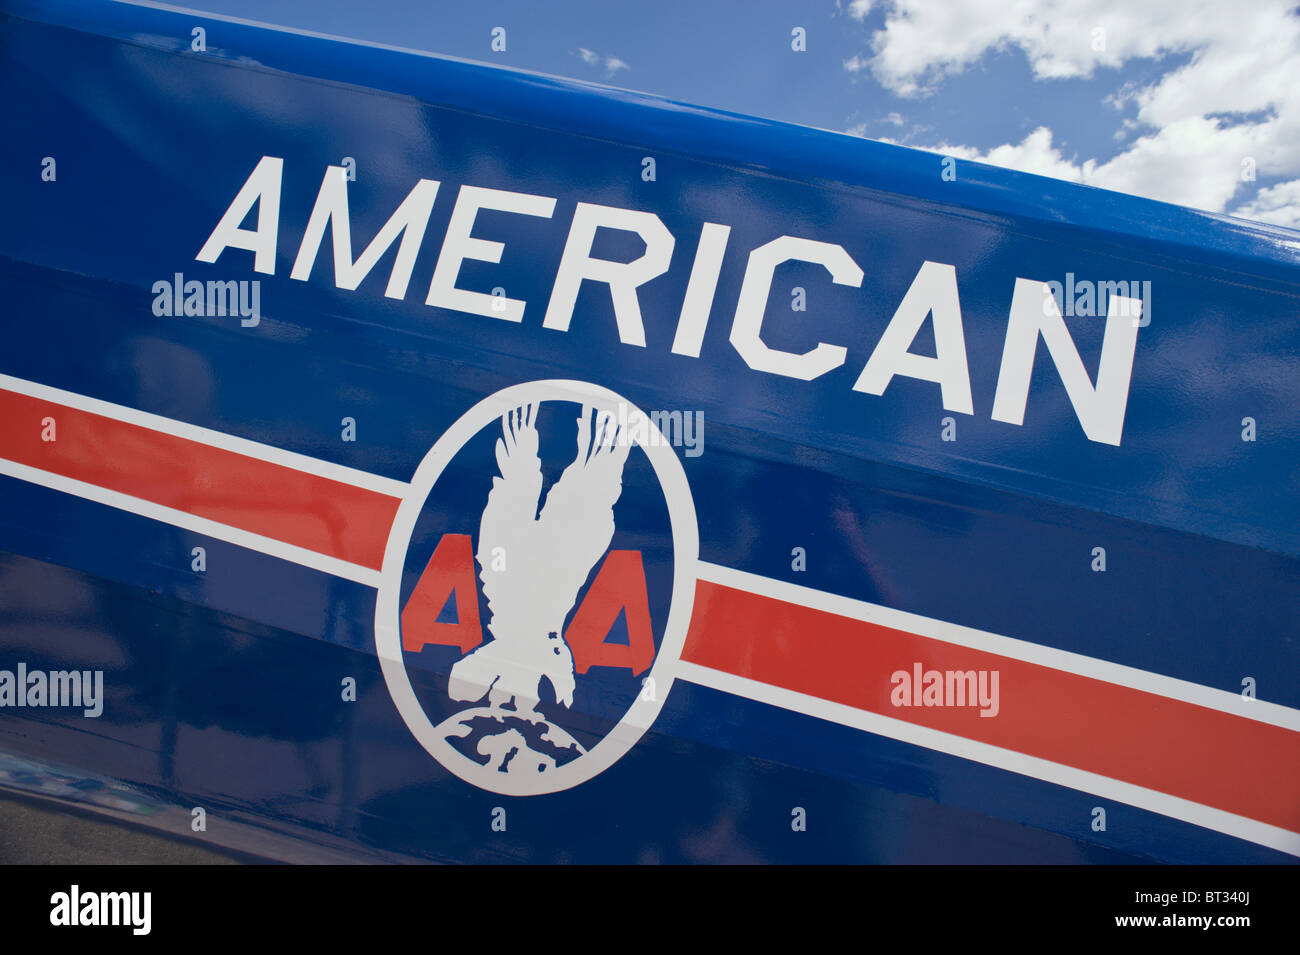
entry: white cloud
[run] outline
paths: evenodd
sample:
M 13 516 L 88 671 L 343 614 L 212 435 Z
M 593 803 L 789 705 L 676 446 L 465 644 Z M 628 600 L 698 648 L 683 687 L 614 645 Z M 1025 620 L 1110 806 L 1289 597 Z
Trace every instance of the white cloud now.
M 872 63 L 869 59 L 855 54 L 854 56 L 844 61 L 843 65 L 846 70 L 851 73 L 858 73 L 869 68 Z
M 948 155 L 1032 173 L 1213 211 L 1223 210 L 1241 184 L 1241 158 L 1249 152 L 1251 138 L 1244 126 L 1221 130 L 1216 123 L 1199 117 L 1172 124 L 1154 135 L 1140 138 L 1126 151 L 1103 164 L 1092 158 L 1081 162 L 1063 155 L 1054 143 L 1051 129 L 1039 127 L 1018 144 L 1004 144 L 987 151 L 967 146 L 945 144 L 926 148 Z
M 1118 132 L 1135 136 L 1122 153 L 1106 161 L 1065 157 L 1053 143 L 1052 130 L 1041 126 L 1020 142 L 982 151 L 966 146 L 939 145 L 937 151 L 1215 211 L 1226 209 L 1242 186 L 1243 160 L 1251 159 L 1262 177 L 1300 175 L 1300 21 L 1287 0 L 1253 0 L 1249 3 L 1224 3 L 1213 0 L 997 0 L 958 9 L 928 0 L 889 0 L 884 26 L 871 37 L 871 56 L 854 56 L 843 67 L 855 75 L 867 70 L 888 89 L 905 98 L 927 95 L 992 51 L 1016 48 L 1024 52 L 1037 82 L 1085 77 L 1139 58 L 1159 58 L 1178 52 L 1191 58 L 1145 86 L 1126 85 L 1105 100 L 1118 107 L 1135 106 L 1137 119 L 1125 121 Z M 1289 199 L 1269 208 L 1262 192 L 1255 202 L 1239 206 L 1285 217 Z
M 959 158 L 979 161 L 1041 175 L 1077 182 L 1084 182 L 1085 168 L 1066 160 L 1054 145 L 1052 131 L 1046 127 L 1039 127 L 1031 133 L 1019 144 L 1005 144 L 985 152 L 966 146 L 940 146 L 936 151 Z
M 1252 201 L 1241 206 L 1233 212 L 1236 215 L 1285 226 L 1300 229 L 1300 178 L 1261 190 Z
M 606 77 L 611 77 L 621 70 L 630 70 L 629 65 L 619 57 L 613 56 L 602 56 L 594 51 L 584 48 L 578 48 L 578 56 L 589 66 L 604 66 Z
M 898 127 L 904 126 L 905 118 L 898 112 L 892 112 L 874 123 L 864 121 L 857 123 L 844 130 L 847 134 L 867 138 L 869 128 L 874 125 L 879 126 L 888 125 Z M 894 140 L 879 136 L 872 136 L 879 141 L 894 142 Z
M 1134 57 L 1151 57 L 1205 47 L 1240 23 L 1242 11 L 1213 0 L 1145 0 L 1139 5 L 1127 0 L 988 0 L 979 4 L 937 4 L 927 0 L 891 0 L 884 28 L 872 37 L 872 70 L 882 83 L 901 95 L 918 95 L 946 76 L 961 72 L 990 50 L 1017 47 L 1023 50 L 1037 79 L 1091 76 L 1097 66 L 1117 66 Z M 1255 1 L 1252 7 L 1271 7 L 1274 21 L 1287 6 L 1279 0 Z
M 860 21 L 865 19 L 870 12 L 873 6 L 874 0 L 851 0 L 848 10 L 849 16 L 854 19 Z

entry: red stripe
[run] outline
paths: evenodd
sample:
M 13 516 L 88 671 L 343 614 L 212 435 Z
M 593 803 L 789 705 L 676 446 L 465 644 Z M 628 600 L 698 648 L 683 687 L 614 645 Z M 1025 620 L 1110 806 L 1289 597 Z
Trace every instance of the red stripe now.
M 18 393 L 0 390 L 0 458 L 152 502 L 372 569 L 380 569 L 389 531 L 400 502 L 396 498 L 183 438 Z M 43 418 L 54 418 L 56 441 L 43 441 Z
M 699 580 L 683 659 L 692 663 L 1096 773 L 1300 832 L 1300 733 L 1169 698 Z M 398 498 L 45 400 L 0 390 L 0 457 L 168 507 L 372 569 L 380 569 Z M 1001 708 L 996 718 L 980 717 L 977 707 L 896 707 L 891 703 L 892 673 L 911 670 L 916 662 L 925 670 L 998 670 Z M 54 418 L 57 440 L 42 441 L 43 418 Z
M 1294 831 L 1300 831 L 1300 733 L 1178 700 L 829 613 L 701 580 L 697 585 L 692 621 L 682 659 L 707 667 L 1121 780 Z M 1000 711 L 995 717 L 980 717 L 978 707 L 892 705 L 891 675 L 898 671 L 911 672 L 918 661 L 925 670 L 999 670 Z

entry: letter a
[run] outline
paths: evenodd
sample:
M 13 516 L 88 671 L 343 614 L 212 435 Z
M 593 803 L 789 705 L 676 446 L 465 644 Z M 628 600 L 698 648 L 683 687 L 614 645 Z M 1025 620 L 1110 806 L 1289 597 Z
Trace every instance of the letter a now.
M 282 158 L 263 156 L 196 257 L 198 261 L 214 263 L 227 247 L 254 251 L 254 271 L 274 275 L 278 228 L 283 162 Z M 257 229 L 253 230 L 238 228 L 254 206 L 258 205 Z
M 641 552 L 616 550 L 609 553 L 572 621 L 565 638 L 573 655 L 576 673 L 584 674 L 594 665 L 628 669 L 636 676 L 650 667 L 654 660 L 655 652 Z M 622 610 L 626 613 L 628 644 L 606 643 L 607 637 Z
M 420 652 L 426 644 L 457 646 L 466 654 L 482 642 L 471 538 L 464 534 L 444 534 L 424 570 L 401 615 L 402 644 L 405 651 Z M 458 623 L 438 623 L 437 618 L 454 591 Z

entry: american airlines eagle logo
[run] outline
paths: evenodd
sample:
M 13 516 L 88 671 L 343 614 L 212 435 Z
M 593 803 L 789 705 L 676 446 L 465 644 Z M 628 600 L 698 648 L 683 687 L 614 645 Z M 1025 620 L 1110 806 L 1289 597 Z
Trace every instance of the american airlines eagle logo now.
M 513 410 L 502 418 L 502 437 L 496 441 L 495 458 L 499 469 L 481 519 L 477 557 L 482 585 L 492 613 L 488 628 L 494 639 L 473 651 L 453 666 L 449 690 L 454 700 L 475 701 L 487 696 L 494 716 L 508 703 L 524 719 L 535 720 L 540 681 L 548 679 L 559 702 L 571 707 L 574 689 L 573 655 L 562 637 L 563 623 L 596 562 L 608 548 L 615 529 L 613 507 L 622 492 L 622 473 L 630 448 L 623 429 L 608 414 L 593 422 L 593 408 L 586 406 L 577 421 L 577 455 L 550 490 L 538 514 L 542 483 L 536 424 L 538 403 Z M 643 630 L 629 639 L 645 638 Z M 504 566 L 494 567 L 498 557 Z
M 452 773 L 484 789 L 519 795 L 559 791 L 586 780 L 624 754 L 651 725 L 669 691 L 689 618 L 697 543 L 695 517 L 681 463 L 667 441 L 646 441 L 654 426 L 646 415 L 606 389 L 580 382 L 551 381 L 515 386 L 480 402 L 443 436 L 423 462 L 398 515 L 386 555 L 376 616 L 376 638 L 386 682 L 404 720 L 427 751 Z

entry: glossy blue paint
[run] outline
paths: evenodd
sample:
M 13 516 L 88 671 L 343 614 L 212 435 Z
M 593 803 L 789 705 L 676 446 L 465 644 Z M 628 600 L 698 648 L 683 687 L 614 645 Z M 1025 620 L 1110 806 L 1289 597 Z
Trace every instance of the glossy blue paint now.
M 706 453 L 682 458 L 699 518 L 702 559 L 1231 691 L 1255 675 L 1261 698 L 1300 707 L 1300 563 L 1300 329 L 1300 234 L 963 162 L 949 183 L 933 155 L 566 81 L 127 4 L 9 3 L 0 24 L 0 70 L 6 90 L 0 121 L 12 146 L 0 153 L 1 372 L 405 481 L 447 427 L 482 396 L 519 381 L 566 376 L 601 383 L 647 408 L 703 410 Z M 520 801 L 477 791 L 445 771 L 412 739 L 392 706 L 374 658 L 372 589 L 10 478 L 0 478 L 0 651 L 31 666 L 102 666 L 110 693 L 96 724 L 46 711 L 0 716 L 0 749 L 110 777 L 175 806 L 195 805 L 296 840 L 388 859 L 579 861 L 1287 861 L 1291 857 L 1152 813 L 1114 805 L 1107 833 L 1086 826 L 1096 797 L 690 685 L 674 688 L 653 731 L 614 767 L 574 791 Z M 1022 428 L 989 418 L 1015 277 L 1063 281 L 1068 271 L 1083 279 L 1152 281 L 1152 323 L 1140 331 L 1121 447 L 1088 441 L 1041 350 Z M 652 210 L 678 239 L 669 272 L 640 289 L 646 347 L 620 343 L 607 291 L 584 286 L 568 333 L 540 326 L 576 203 Z M 880 398 L 850 388 L 924 260 L 956 266 L 976 414 L 955 416 L 959 441 L 943 443 L 938 385 L 898 378 Z M 391 250 L 354 293 L 334 288 L 326 252 L 307 283 L 287 277 L 326 167 L 347 155 L 358 162 L 349 193 L 354 241 L 374 234 L 420 177 L 443 182 L 405 299 L 384 298 Z M 849 349 L 845 365 L 810 383 L 750 370 L 726 340 L 749 251 L 783 233 L 841 244 L 867 273 L 861 289 L 832 285 L 822 268 L 791 263 L 779 269 L 764 331 L 770 346 L 801 351 L 823 340 Z M 507 242 L 500 266 L 467 263 L 458 285 L 486 291 L 499 282 L 529 306 L 518 326 L 430 307 L 423 297 L 461 183 L 557 197 L 551 220 L 482 212 L 474 234 Z M 194 256 L 261 155 L 285 158 L 276 275 L 257 274 L 243 251 L 206 266 Z M 256 330 L 226 318 L 155 318 L 150 285 L 179 272 L 196 279 L 261 279 L 263 320 Z M 701 226 L 707 220 L 733 227 L 700 359 L 669 352 Z M 1070 322 L 1085 365 L 1096 368 L 1102 320 Z M 602 234 L 595 253 L 631 259 L 640 247 Z M 789 806 L 806 805 L 815 824 L 797 837 L 789 828 Z M 787 312 L 783 288 L 806 287 L 808 312 Z M 196 543 L 208 547 L 209 573 L 192 575 L 187 556 Z M 509 834 L 489 832 L 488 810 L 508 805 Z M 341 677 L 358 679 L 358 703 L 338 705 Z M 1090 572 L 1089 551 L 1107 547 L 1108 574 Z M 343 415 L 360 423 L 355 444 L 338 440 Z M 57 183 L 40 181 L 42 157 L 58 158 Z M 207 53 L 189 51 L 194 25 L 207 28 Z M 1242 417 L 1256 418 L 1260 440 L 1241 442 Z M 791 572 L 793 546 L 808 548 L 807 571 Z M 657 181 L 641 180 L 643 156 L 657 157 Z

